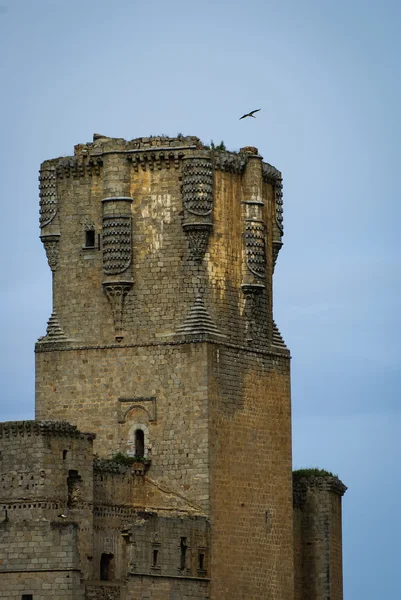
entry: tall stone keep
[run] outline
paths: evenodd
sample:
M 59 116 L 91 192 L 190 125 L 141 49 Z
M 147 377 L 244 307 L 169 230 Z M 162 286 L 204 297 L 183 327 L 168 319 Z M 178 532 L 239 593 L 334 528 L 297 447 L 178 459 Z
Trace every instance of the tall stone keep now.
M 264 161 L 255 147 L 247 147 L 236 153 L 210 151 L 196 137 L 125 140 L 96 136 L 93 143 L 76 146 L 74 157 L 46 161 L 41 168 L 41 235 L 53 274 L 53 310 L 46 335 L 36 345 L 36 419 L 56 419 L 96 433 L 94 449 L 103 458 L 118 453 L 134 454 L 139 430 L 143 432 L 144 454 L 151 462 L 148 474 L 160 485 L 198 507 L 211 522 L 211 545 L 207 556 L 211 598 L 293 598 L 293 538 L 289 354 L 272 319 L 272 277 L 282 235 L 282 181 L 280 172 Z
M 95 135 L 92 143 L 76 145 L 74 156 L 44 161 L 40 173 L 40 232 L 53 278 L 53 306 L 45 335 L 36 344 L 36 421 L 0 423 L 0 598 L 90 600 L 342 600 L 341 529 L 341 497 L 346 488 L 337 480 L 297 480 L 293 492 L 291 449 L 290 354 L 273 319 L 272 278 L 283 235 L 282 180 L 280 172 L 262 159 L 255 147 L 246 147 L 235 153 L 212 150 L 195 137 L 151 137 L 128 141 Z M 35 540 L 40 542 L 40 555 L 34 552 Z

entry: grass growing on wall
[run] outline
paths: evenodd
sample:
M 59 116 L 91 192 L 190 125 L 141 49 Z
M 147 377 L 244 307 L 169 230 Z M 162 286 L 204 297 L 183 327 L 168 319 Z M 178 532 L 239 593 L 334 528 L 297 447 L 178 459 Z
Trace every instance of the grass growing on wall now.
M 140 457 L 130 456 L 119 452 L 111 457 L 110 461 L 111 460 L 116 463 L 123 465 L 131 465 L 136 462 L 145 462 L 146 459 L 144 457 Z
M 308 468 L 298 469 L 294 471 L 293 472 L 293 476 L 298 477 L 335 477 L 337 478 L 338 476 L 329 471 L 315 467 L 316 468 Z

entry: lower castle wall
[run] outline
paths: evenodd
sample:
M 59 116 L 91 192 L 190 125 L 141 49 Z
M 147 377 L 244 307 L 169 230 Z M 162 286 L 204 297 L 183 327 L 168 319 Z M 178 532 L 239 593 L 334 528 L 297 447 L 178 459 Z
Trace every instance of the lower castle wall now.
M 119 583 L 103 582 L 88 582 L 85 587 L 85 600 L 125 600 L 126 595 L 125 592 L 125 588 L 122 588 Z
M 137 576 L 128 580 L 126 596 L 123 600 L 209 600 L 210 596 L 209 591 L 209 582 L 200 580 L 189 580 L 176 578 L 158 577 Z
M 79 557 L 77 549 L 77 528 L 75 524 L 55 523 L 43 520 L 38 522 L 27 521 L 15 522 L 5 520 L 0 523 L 0 598 L 9 600 L 13 598 L 20 599 L 22 594 L 32 594 L 35 600 L 44 600 L 50 598 L 60 599 L 83 600 L 83 589 L 80 582 L 81 576 L 79 569 Z
M 48 572 L 0 573 L 0 599 L 5 600 L 20 600 L 23 594 L 31 594 L 34 600 L 85 600 L 84 592 L 79 573 L 75 572 L 66 573 L 62 571 L 58 572 Z

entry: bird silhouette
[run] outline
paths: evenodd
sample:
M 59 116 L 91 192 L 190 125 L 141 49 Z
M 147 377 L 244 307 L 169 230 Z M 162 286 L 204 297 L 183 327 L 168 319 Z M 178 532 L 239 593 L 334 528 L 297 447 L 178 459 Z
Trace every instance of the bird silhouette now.
M 258 112 L 262 109 L 257 109 L 243 115 L 239 120 L 243 119 L 247 117 L 257 118 L 254 115 L 254 113 Z

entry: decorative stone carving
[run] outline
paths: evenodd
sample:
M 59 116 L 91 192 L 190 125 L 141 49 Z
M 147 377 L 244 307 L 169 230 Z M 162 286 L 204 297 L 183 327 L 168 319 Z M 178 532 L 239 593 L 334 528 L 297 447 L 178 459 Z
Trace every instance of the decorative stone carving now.
M 59 260 L 59 250 L 60 234 L 50 234 L 48 235 L 42 235 L 40 238 L 44 246 L 49 266 L 54 273 L 57 268 Z
M 275 267 L 278 255 L 281 248 L 283 244 L 282 243 L 282 242 L 273 241 L 272 253 L 273 265 L 272 264 L 273 272 L 274 272 Z
M 182 186 L 183 202 L 186 210 L 192 214 L 199 216 L 207 216 L 212 212 L 213 202 L 213 179 L 212 166 L 210 158 L 196 158 L 185 160 L 183 167 L 183 181 Z
M 39 436 L 39 435 L 48 436 L 74 438 L 86 439 L 91 440 L 95 439 L 96 435 L 92 433 L 86 433 L 79 431 L 76 426 L 64 421 L 20 421 L 16 422 L 8 422 L 0 423 L 0 438 L 24 437 Z
M 206 251 L 209 235 L 212 228 L 211 217 L 213 206 L 213 174 L 211 158 L 207 156 L 203 157 L 191 157 L 185 160 L 183 164 L 183 176 L 182 191 L 185 213 L 183 226 L 188 238 L 190 258 L 197 261 L 202 261 Z
M 42 343 L 65 342 L 69 341 L 61 327 L 58 318 L 56 311 L 54 310 L 49 318 L 47 326 L 46 335 L 38 340 L 38 342 Z
M 141 396 L 139 397 L 122 397 L 118 398 L 118 415 L 119 413 L 118 422 L 121 423 L 125 423 L 127 419 L 127 416 L 133 409 L 138 408 L 143 410 L 146 414 L 150 422 L 156 421 L 156 397 L 152 396 L 146 397 Z
M 272 344 L 277 347 L 282 349 L 286 349 L 287 351 L 287 347 L 276 324 L 274 320 L 272 322 Z
M 263 218 L 263 202 L 255 198 L 242 201 L 243 215 L 244 263 L 242 284 L 241 286 L 244 296 L 244 302 L 245 336 L 248 343 L 259 340 L 261 335 L 261 327 L 258 307 L 261 301 L 259 296 L 265 292 L 266 286 L 267 265 L 266 258 L 266 227 Z
M 125 299 L 132 286 L 131 273 L 132 251 L 132 237 L 131 210 L 132 198 L 124 196 L 107 197 L 102 201 L 103 209 L 103 269 L 105 276 L 103 283 L 103 288 L 111 306 L 117 340 L 121 341 L 123 337 L 123 312 Z
M 112 215 L 103 217 L 103 270 L 106 275 L 113 275 L 122 273 L 127 270 L 131 263 L 132 250 L 131 217 L 127 215 Z
M 40 184 L 39 183 L 40 193 L 40 227 L 42 228 L 51 223 L 57 212 L 57 197 L 56 176 L 56 172 L 55 168 L 43 168 L 40 172 L 39 178 Z
M 203 298 L 199 295 L 198 295 L 188 314 L 181 326 L 179 326 L 176 332 L 179 335 L 194 337 L 201 335 L 207 334 L 220 337 L 225 337 L 219 330 L 210 316 L 204 304 Z
M 110 303 L 112 311 L 116 335 L 116 339 L 120 340 L 124 336 L 122 335 L 123 325 L 123 311 L 125 298 L 131 289 L 132 287 L 132 282 L 103 282 L 103 289 Z
M 100 174 L 100 169 L 103 164 L 103 159 L 101 155 L 93 155 L 91 156 L 81 156 L 61 159 L 57 164 L 56 171 L 57 178 L 60 179 L 72 177 L 74 178 L 83 177 L 87 174 L 89 176 Z
M 189 244 L 189 252 L 190 258 L 196 261 L 202 260 L 205 254 L 207 247 L 209 235 L 212 228 L 212 223 L 195 223 L 184 223 L 183 228 L 187 235 Z
M 283 235 L 283 185 L 281 172 L 271 165 L 263 162 L 262 169 L 263 180 L 273 186 L 275 194 L 275 224 L 273 232 L 273 271 L 274 269 L 279 252 L 282 245 L 281 239 Z
M 243 226 L 244 230 L 244 249 L 246 269 L 243 273 L 242 289 L 245 294 L 259 294 L 265 287 L 267 269 L 266 258 L 266 230 L 262 215 L 263 202 L 256 200 L 244 200 L 242 203 L 243 208 L 244 222 Z M 249 300 L 248 304 L 252 304 Z
M 144 172 L 148 169 L 152 172 L 155 168 L 159 170 L 163 168 L 170 169 L 171 164 L 177 169 L 178 169 L 184 156 L 183 151 L 174 151 L 167 148 L 165 150 L 161 150 L 149 152 L 145 151 L 141 152 L 133 152 L 127 154 L 127 160 L 131 161 L 135 171 L 138 172 L 140 166 Z
M 282 181 L 281 180 L 275 185 L 276 215 L 276 223 L 282 235 L 283 235 L 283 193 L 282 189 L 283 189 Z
M 218 151 L 213 153 L 213 166 L 215 170 L 218 170 L 233 173 L 242 173 L 245 169 L 247 163 L 247 159 L 246 155 L 242 154 L 235 155 L 235 154 L 223 152 Z
M 257 277 L 261 279 L 264 279 L 266 275 L 266 258 L 265 235 L 265 224 L 261 221 L 255 221 L 247 220 L 245 223 L 245 243 L 246 261 L 248 269 Z

